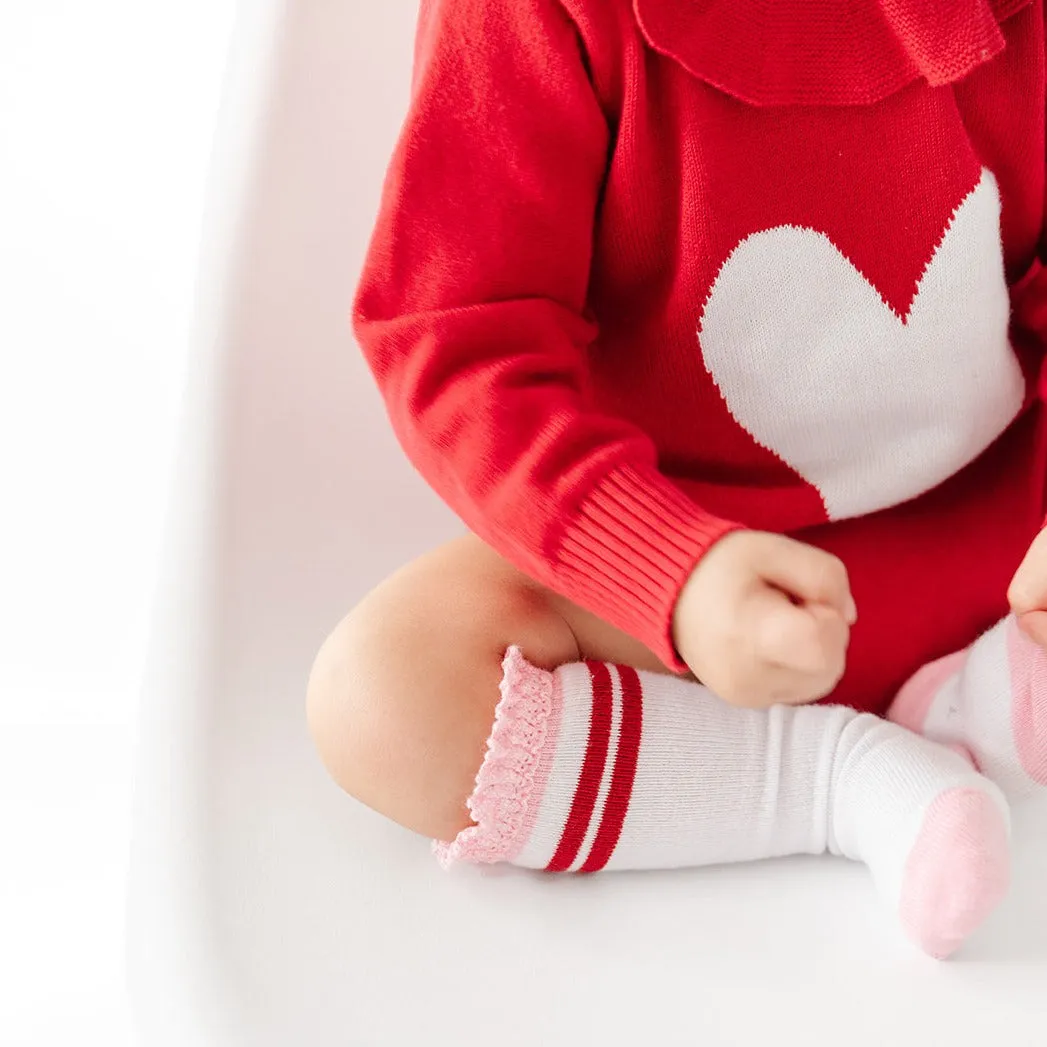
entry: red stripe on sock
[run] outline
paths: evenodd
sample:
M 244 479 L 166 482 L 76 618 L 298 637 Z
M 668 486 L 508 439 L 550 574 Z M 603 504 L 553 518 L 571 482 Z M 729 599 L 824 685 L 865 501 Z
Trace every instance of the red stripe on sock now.
M 592 704 L 587 746 L 571 807 L 563 833 L 553 857 L 545 869 L 551 872 L 566 872 L 576 859 L 593 814 L 608 752 L 612 720 L 612 683 L 608 666 L 598 662 L 587 662 L 592 685 Z
M 600 825 L 589 855 L 579 871 L 585 873 L 600 871 L 606 866 L 619 841 L 634 785 L 642 732 L 643 706 L 642 686 L 636 670 L 627 666 L 617 666 L 622 688 L 622 719 L 616 759 Z

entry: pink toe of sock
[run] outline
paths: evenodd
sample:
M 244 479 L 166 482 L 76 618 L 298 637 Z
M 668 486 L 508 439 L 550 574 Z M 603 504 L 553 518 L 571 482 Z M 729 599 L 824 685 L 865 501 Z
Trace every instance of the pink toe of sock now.
M 1008 656 L 1013 694 L 1012 720 L 1016 749 L 1025 773 L 1038 785 L 1047 786 L 1047 657 L 1040 647 L 1023 633 L 1013 620 L 1008 627 Z
M 905 932 L 929 955 L 942 960 L 950 956 L 993 910 L 1007 893 L 1010 877 L 1009 831 L 1006 815 L 990 794 L 974 788 L 953 788 L 940 794 L 927 810 L 921 830 L 905 870 L 900 901 L 900 915 Z

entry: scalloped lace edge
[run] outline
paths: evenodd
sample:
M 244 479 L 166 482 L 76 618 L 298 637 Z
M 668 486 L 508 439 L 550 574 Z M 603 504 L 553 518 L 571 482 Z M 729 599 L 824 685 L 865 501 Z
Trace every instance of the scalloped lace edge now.
M 540 801 L 540 796 L 534 796 L 537 770 L 546 741 L 553 705 L 553 675 L 528 663 L 518 646 L 510 646 L 502 663 L 501 698 L 496 707 L 494 723 L 473 792 L 466 804 L 476 824 L 464 830 L 451 842 L 433 841 L 433 851 L 441 865 L 446 868 L 459 861 L 485 864 L 510 861 L 526 842 L 522 837 L 531 803 Z

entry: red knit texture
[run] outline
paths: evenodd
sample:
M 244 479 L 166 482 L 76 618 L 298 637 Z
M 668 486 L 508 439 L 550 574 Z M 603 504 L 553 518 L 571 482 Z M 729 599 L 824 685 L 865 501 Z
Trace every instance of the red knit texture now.
M 836 701 L 879 710 L 917 666 L 964 644 L 1005 610 L 1006 582 L 1043 518 L 1046 435 L 1034 396 L 990 450 L 921 497 L 854 519 L 832 521 L 820 492 L 737 423 L 704 361 L 698 330 L 712 287 L 731 254 L 757 231 L 794 226 L 823 233 L 903 321 L 955 211 L 989 170 L 999 188 L 1006 279 L 1024 292 L 1015 305 L 1015 348 L 1034 392 L 1047 328 L 1047 281 L 1030 274 L 1042 242 L 1044 211 L 1044 21 L 1042 0 L 796 0 L 771 4 L 733 0 L 423 0 L 410 105 L 392 162 L 354 309 L 354 330 L 385 398 L 398 438 L 421 473 L 472 529 L 527 573 L 640 639 L 670 666 L 683 668 L 670 639 L 672 608 L 684 581 L 713 543 L 737 525 L 793 534 L 844 558 L 861 613 Z
M 934 86 L 954 82 L 1001 51 L 1006 43 L 997 23 L 1026 5 L 1030 0 L 980 0 L 943 3 L 939 0 L 885 0 L 855 4 L 849 0 L 735 0 L 707 3 L 672 0 L 634 0 L 636 16 L 652 47 L 684 64 L 694 75 L 754 105 L 847 105 L 875 103 L 919 78 Z

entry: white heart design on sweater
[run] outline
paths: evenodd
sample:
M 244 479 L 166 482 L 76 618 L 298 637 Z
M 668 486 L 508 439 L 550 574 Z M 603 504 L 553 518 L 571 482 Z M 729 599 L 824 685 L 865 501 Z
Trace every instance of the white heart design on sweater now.
M 907 317 L 899 317 L 827 236 L 812 229 L 784 226 L 753 234 L 736 247 L 717 276 L 700 320 L 699 335 L 704 361 L 735 419 L 756 439 L 819 491 L 830 519 L 854 517 L 906 501 L 936 486 L 977 457 L 1001 434 L 1019 411 L 1025 394 L 1025 380 L 1008 338 L 1010 307 L 1002 257 L 999 191 L 988 170 L 958 208 L 921 280 Z

